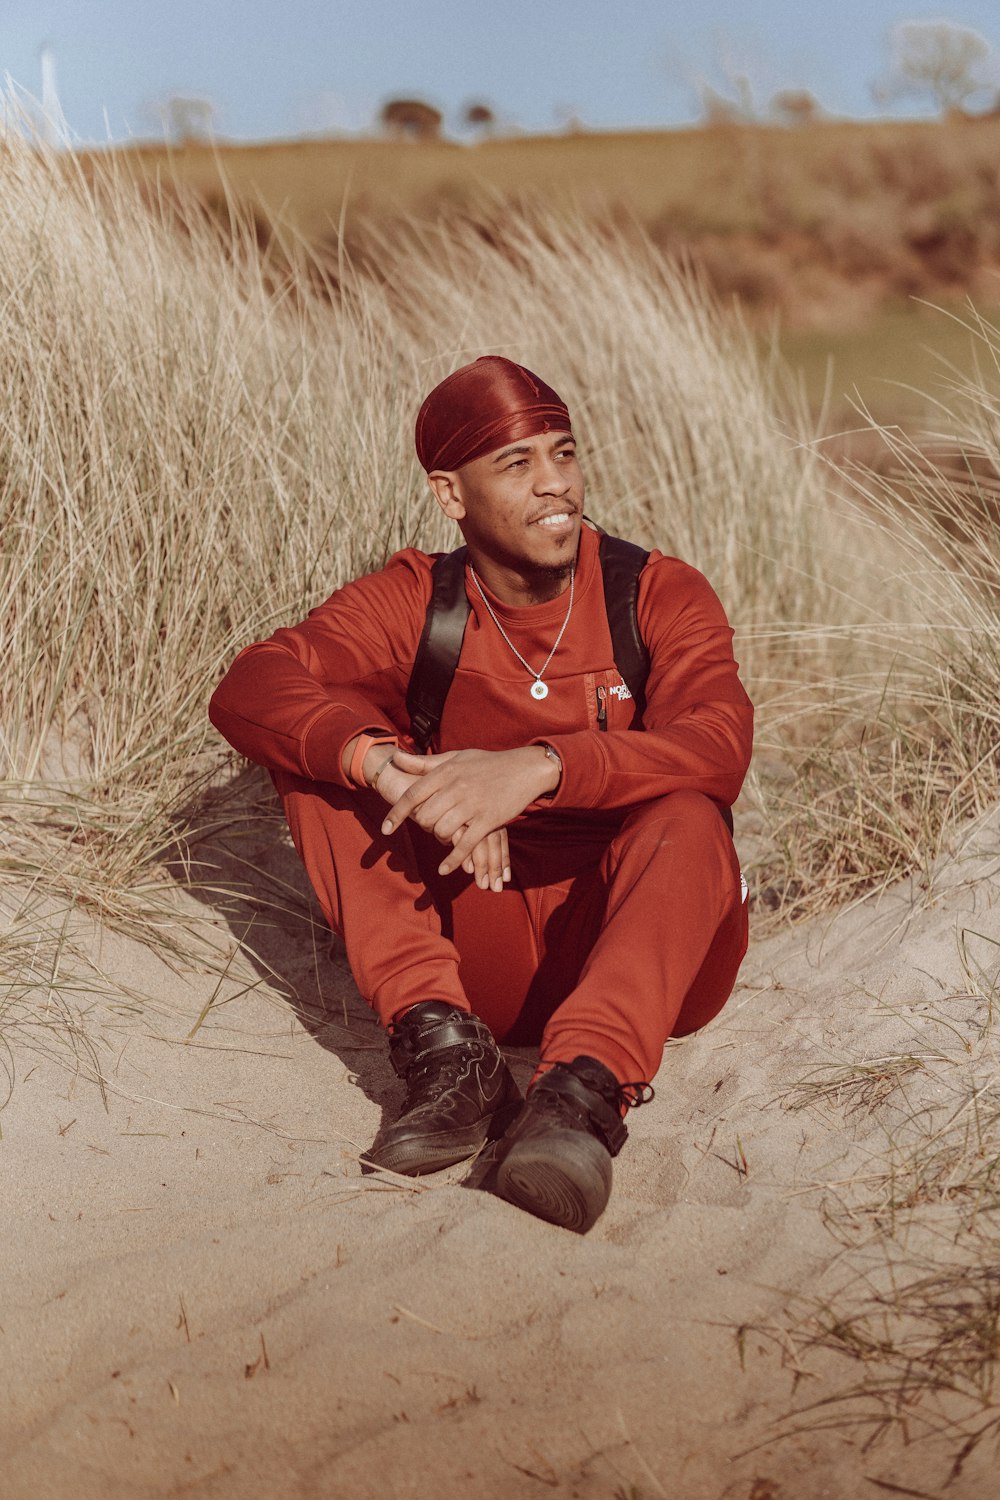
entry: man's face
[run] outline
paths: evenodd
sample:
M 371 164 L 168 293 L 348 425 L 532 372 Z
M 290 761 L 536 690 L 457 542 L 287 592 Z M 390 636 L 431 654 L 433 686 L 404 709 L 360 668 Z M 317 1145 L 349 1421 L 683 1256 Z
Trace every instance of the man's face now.
M 474 560 L 521 573 L 541 572 L 557 576 L 568 571 L 576 559 L 584 500 L 584 482 L 571 433 L 546 433 L 517 441 L 470 462 L 445 477 L 443 484 L 430 479 L 444 511 L 459 523 Z

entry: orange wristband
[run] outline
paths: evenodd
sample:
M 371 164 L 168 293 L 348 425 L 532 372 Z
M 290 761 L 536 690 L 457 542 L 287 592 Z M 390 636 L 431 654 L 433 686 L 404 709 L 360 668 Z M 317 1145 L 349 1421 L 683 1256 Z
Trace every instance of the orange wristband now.
M 363 732 L 359 737 L 352 756 L 349 769 L 349 779 L 356 787 L 368 789 L 368 784 L 363 775 L 363 762 L 369 750 L 378 745 L 390 745 L 395 749 L 398 745 L 398 737 L 375 730 L 374 732 Z

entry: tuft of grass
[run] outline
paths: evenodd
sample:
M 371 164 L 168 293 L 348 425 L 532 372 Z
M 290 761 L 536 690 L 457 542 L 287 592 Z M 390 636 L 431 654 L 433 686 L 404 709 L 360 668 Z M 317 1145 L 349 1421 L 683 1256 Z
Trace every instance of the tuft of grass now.
M 970 1458 L 982 1445 L 994 1452 L 1000 1444 L 1000 1401 L 995 1383 L 1000 1348 L 1000 1273 L 995 1242 L 981 1245 L 978 1256 L 942 1267 L 932 1262 L 904 1271 L 892 1266 L 882 1277 L 869 1277 L 832 1303 L 812 1305 L 791 1339 L 795 1359 L 826 1351 L 861 1368 L 858 1377 L 837 1391 L 797 1410 L 792 1429 L 799 1432 L 828 1428 L 859 1435 L 866 1450 L 896 1431 L 907 1443 L 926 1436 L 947 1436 L 951 1461 L 944 1484 L 958 1480 Z
M 793 1396 L 803 1376 L 823 1375 L 822 1395 L 790 1410 L 780 1423 L 780 1437 L 822 1429 L 841 1431 L 868 1449 L 893 1433 L 905 1443 L 929 1438 L 928 1462 L 945 1465 L 944 1484 L 955 1481 L 980 1447 L 986 1455 L 1000 1447 L 1000 1393 L 996 1385 L 1000 1339 L 1000 1269 L 996 1217 L 1000 1204 L 1000 1098 L 992 1001 L 996 983 L 995 944 L 981 934 L 962 932 L 958 952 L 969 981 L 968 992 L 902 1005 L 875 1005 L 874 1016 L 891 1019 L 906 1049 L 862 1063 L 852 1061 L 812 1070 L 783 1101 L 787 1109 L 822 1108 L 825 1129 L 836 1142 L 837 1115 L 842 1123 L 837 1181 L 828 1176 L 803 1188 L 842 1250 L 827 1269 L 813 1295 L 791 1297 L 783 1326 L 757 1330 L 773 1342 L 794 1378 Z
M 863 1063 L 855 1062 L 817 1069 L 801 1081 L 784 1101 L 784 1107 L 794 1111 L 819 1103 L 826 1103 L 842 1111 L 848 1117 L 858 1114 L 866 1116 L 876 1110 L 901 1088 L 908 1077 L 926 1066 L 920 1059 L 909 1055 L 900 1055 Z
M 771 838 L 762 865 L 753 875 L 762 907 L 801 917 L 857 900 L 910 875 L 924 893 L 932 889 L 937 862 L 956 848 L 960 829 L 1000 800 L 1000 505 L 1000 331 L 981 319 L 968 325 L 982 343 L 982 359 L 976 379 L 957 379 L 949 403 L 938 402 L 939 430 L 919 436 L 873 426 L 883 454 L 875 465 L 829 461 L 830 483 L 848 489 L 888 567 L 886 577 L 911 600 L 912 618 L 905 625 L 897 616 L 855 630 L 856 649 L 848 669 L 791 708 L 772 748 L 784 774 L 754 778 L 750 790 Z M 866 636 L 869 650 L 867 674 L 855 675 Z

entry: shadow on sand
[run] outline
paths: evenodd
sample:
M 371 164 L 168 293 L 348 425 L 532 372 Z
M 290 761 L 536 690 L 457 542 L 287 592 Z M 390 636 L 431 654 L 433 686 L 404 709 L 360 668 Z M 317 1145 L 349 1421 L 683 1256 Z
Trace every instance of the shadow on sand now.
M 263 770 L 248 765 L 224 784 L 210 788 L 183 810 L 186 856 L 174 858 L 169 867 L 174 878 L 215 916 L 224 919 L 247 961 L 273 993 L 285 1002 L 316 1043 L 339 1058 L 349 1071 L 350 1081 L 379 1106 L 397 1108 L 402 1091 L 389 1062 L 384 1032 L 354 985 L 341 939 L 328 928 L 291 840 L 271 783 Z

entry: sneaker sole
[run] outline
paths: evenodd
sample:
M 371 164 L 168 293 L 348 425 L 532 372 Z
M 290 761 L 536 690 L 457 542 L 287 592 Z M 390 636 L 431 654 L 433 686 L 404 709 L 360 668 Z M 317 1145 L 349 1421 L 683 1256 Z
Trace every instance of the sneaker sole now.
M 506 1201 L 544 1220 L 577 1233 L 588 1231 L 603 1211 L 610 1195 L 612 1176 L 611 1158 L 606 1150 L 591 1137 L 566 1134 L 556 1141 L 523 1142 L 513 1147 L 497 1168 L 495 1192 Z
M 390 1138 L 385 1145 L 379 1146 L 377 1140 L 370 1151 L 361 1158 L 364 1167 L 382 1167 L 404 1175 L 414 1176 L 432 1173 L 457 1164 L 476 1154 L 483 1145 L 502 1136 L 523 1105 L 523 1098 L 512 1077 L 508 1073 L 506 1085 L 491 1113 L 464 1127 L 457 1127 L 432 1135 L 415 1134 L 392 1141 L 392 1133 L 402 1122 L 386 1131 Z
M 448 1132 L 447 1137 L 436 1141 L 427 1137 L 416 1137 L 389 1144 L 376 1152 L 372 1150 L 362 1158 L 363 1162 L 409 1176 L 415 1176 L 432 1173 L 460 1163 L 473 1155 L 486 1142 L 490 1121 L 485 1121 L 462 1132 L 454 1130 Z

